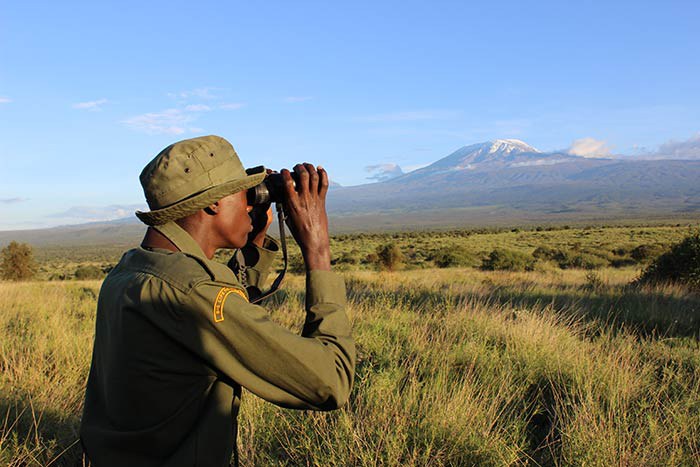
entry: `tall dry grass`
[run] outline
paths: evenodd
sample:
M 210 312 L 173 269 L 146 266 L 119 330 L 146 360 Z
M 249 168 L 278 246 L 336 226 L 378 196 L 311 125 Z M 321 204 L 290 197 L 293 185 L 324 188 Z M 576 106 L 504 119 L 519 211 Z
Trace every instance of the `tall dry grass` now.
M 628 270 L 601 270 L 596 279 L 581 270 L 547 270 L 520 273 L 486 272 L 469 269 L 446 269 L 380 273 L 358 272 L 347 274 L 349 305 L 359 352 L 355 389 L 347 407 L 332 413 L 294 412 L 278 408 L 245 393 L 241 411 L 239 449 L 243 465 L 690 465 L 700 463 L 700 348 L 698 338 L 699 298 L 675 286 L 634 290 L 625 287 L 636 272 Z M 0 463 L 12 465 L 79 465 L 80 451 L 74 447 L 91 350 L 97 282 L 0 284 L 0 390 L 5 421 L 0 432 Z M 296 330 L 300 327 L 303 279 L 291 276 L 285 296 L 272 298 L 267 305 L 275 320 Z

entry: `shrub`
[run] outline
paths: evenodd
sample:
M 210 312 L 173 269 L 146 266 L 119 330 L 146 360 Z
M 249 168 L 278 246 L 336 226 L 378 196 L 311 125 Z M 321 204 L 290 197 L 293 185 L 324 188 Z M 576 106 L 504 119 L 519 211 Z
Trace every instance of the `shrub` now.
M 696 290 L 700 290 L 700 231 L 690 235 L 677 244 L 673 245 L 669 251 L 661 255 L 652 263 L 645 270 L 637 281 L 638 284 L 668 282 L 683 284 L 687 285 Z
M 452 247 L 444 247 L 431 254 L 430 258 L 435 264 L 437 267 L 444 268 L 472 265 L 472 257 L 465 249 L 454 246 Z
M 556 262 L 561 269 L 577 268 L 588 269 L 597 269 L 608 265 L 609 261 L 607 259 L 585 252 L 580 251 L 580 245 L 573 245 L 572 251 L 568 251 L 546 247 L 539 247 L 534 251 L 532 255 L 535 259 L 546 260 L 550 260 Z M 623 265 L 623 261 L 618 261 L 617 268 Z
M 76 270 L 74 274 L 75 278 L 79 280 L 91 280 L 103 278 L 104 274 L 102 269 L 94 265 L 80 265 Z
M 13 241 L 1 250 L 0 268 L 2 279 L 14 281 L 20 281 L 32 279 L 36 273 L 37 267 L 33 257 L 33 252 L 30 245 Z
M 489 257 L 483 260 L 481 268 L 485 270 L 500 270 L 521 271 L 531 269 L 533 265 L 532 259 L 527 255 L 518 251 L 511 250 L 500 248 L 495 248 L 489 255 Z
M 602 278 L 595 272 L 590 271 L 585 274 L 585 277 L 586 282 L 583 288 L 590 291 L 599 292 L 605 288 L 606 284 Z
M 359 251 L 355 250 L 350 251 L 342 253 L 340 257 L 336 261 L 337 264 L 358 264 L 360 261 Z
M 608 264 L 607 260 L 591 254 L 577 251 L 569 252 L 561 250 L 558 250 L 553 259 L 562 269 L 576 268 L 587 269 L 597 269 L 605 266 Z
M 637 262 L 635 259 L 628 257 L 619 257 L 617 258 L 613 258 L 610 262 L 611 266 L 612 266 L 616 268 L 620 268 L 637 264 Z
M 655 244 L 644 244 L 636 247 L 630 252 L 630 256 L 636 261 L 641 263 L 650 261 L 661 255 L 664 251 L 664 248 L 662 246 Z
M 374 265 L 378 263 L 379 258 L 376 252 L 370 252 L 361 262 L 361 264 Z
M 555 249 L 545 246 L 539 246 L 533 251 L 532 256 L 536 259 L 553 260 L 560 250 Z
M 377 248 L 377 263 L 381 269 L 391 271 L 399 269 L 403 266 L 404 256 L 397 244 L 388 243 Z

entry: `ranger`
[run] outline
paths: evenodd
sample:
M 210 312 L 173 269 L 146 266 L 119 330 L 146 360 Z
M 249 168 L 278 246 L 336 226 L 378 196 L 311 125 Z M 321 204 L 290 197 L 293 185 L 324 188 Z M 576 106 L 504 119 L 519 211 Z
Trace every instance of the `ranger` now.
M 86 455 L 95 466 L 222 466 L 237 462 L 236 448 L 237 417 L 242 387 L 279 406 L 296 409 L 333 410 L 347 402 L 354 376 L 355 350 L 345 306 L 345 286 L 342 278 L 331 271 L 325 196 L 329 186 L 325 169 L 302 163 L 294 167 L 296 186 L 288 169 L 280 172 L 285 184 L 284 207 L 289 227 L 302 252 L 306 267 L 305 322 L 300 336 L 272 322 L 264 308 L 250 303 L 250 295 L 262 289 L 278 245 L 266 232 L 272 217 L 267 208 L 267 221 L 253 229 L 245 191 L 261 183 L 267 175 L 262 167 L 247 174 L 231 144 L 219 136 L 206 136 L 177 142 L 162 150 L 143 170 L 140 179 L 150 211 L 135 213 L 149 227 L 140 247 L 127 251 L 103 283 L 98 299 L 94 347 L 80 432 Z M 228 266 L 211 259 L 218 248 L 240 248 Z

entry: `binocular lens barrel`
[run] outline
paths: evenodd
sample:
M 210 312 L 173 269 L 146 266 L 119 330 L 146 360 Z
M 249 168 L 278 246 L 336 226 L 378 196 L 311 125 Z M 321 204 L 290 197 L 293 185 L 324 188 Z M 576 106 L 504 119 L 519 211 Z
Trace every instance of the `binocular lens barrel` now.
M 272 173 L 267 176 L 263 182 L 247 191 L 248 206 L 261 205 L 284 202 L 285 198 L 285 193 L 284 182 L 280 173 Z M 296 186 L 297 181 L 296 173 L 291 174 Z

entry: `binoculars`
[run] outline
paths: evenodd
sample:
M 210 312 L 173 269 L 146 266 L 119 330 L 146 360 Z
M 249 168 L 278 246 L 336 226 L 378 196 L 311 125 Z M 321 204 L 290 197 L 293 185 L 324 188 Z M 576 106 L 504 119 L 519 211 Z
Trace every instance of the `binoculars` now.
M 285 200 L 285 183 L 280 173 L 272 173 L 267 175 L 263 182 L 256 186 L 247 190 L 248 206 L 264 205 L 268 205 L 272 203 L 283 203 Z M 290 172 L 295 185 L 298 183 L 296 172 Z

